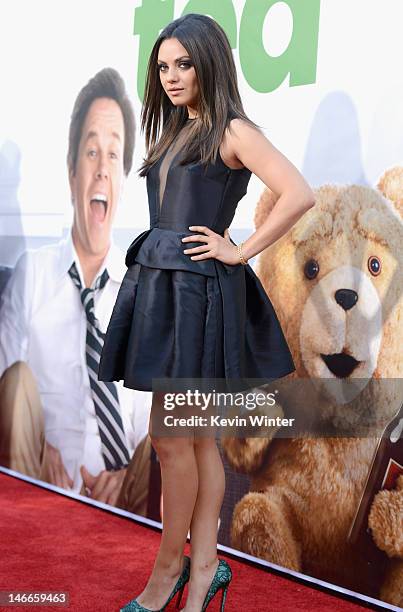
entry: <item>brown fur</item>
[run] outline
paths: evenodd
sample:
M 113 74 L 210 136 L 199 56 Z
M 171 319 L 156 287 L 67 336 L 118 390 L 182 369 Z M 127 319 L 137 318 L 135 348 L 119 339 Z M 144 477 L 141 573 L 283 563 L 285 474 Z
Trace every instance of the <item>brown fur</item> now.
M 364 380 L 403 379 L 402 348 L 403 344 L 402 255 L 403 228 L 400 203 L 403 199 L 403 169 L 386 173 L 379 183 L 379 191 L 359 186 L 324 186 L 316 190 L 316 205 L 284 236 L 259 256 L 256 271 L 275 308 L 293 354 L 296 370 L 290 378 L 332 378 L 333 374 L 326 369 L 319 354 L 346 351 L 360 360 L 355 373 Z M 371 593 L 369 586 L 356 570 L 366 563 L 347 538 L 361 495 L 377 441 L 375 437 L 281 438 L 277 435 L 273 438 L 223 439 L 223 447 L 233 468 L 252 474 L 252 489 L 234 508 L 231 536 L 234 547 L 277 564 L 359 591 Z M 377 596 L 394 605 L 403 606 L 403 477 L 395 491 L 379 491 L 373 502 L 369 522 L 376 545 L 391 558 L 384 580 L 378 586 Z M 402 386 L 398 384 L 375 387 L 365 383 L 351 402 L 340 406 L 334 397 L 315 405 L 317 419 L 331 420 L 341 431 L 344 426 L 360 423 L 385 424 L 401 406 Z M 343 312 L 332 301 L 334 290 L 351 277 L 360 293 L 360 310 Z M 255 215 L 256 227 L 260 226 L 276 202 L 274 194 L 265 189 L 258 203 Z M 318 259 L 320 270 L 318 277 L 311 281 L 303 275 L 304 263 L 311 258 Z M 382 263 L 381 274 L 372 277 L 367 263 L 374 254 Z M 376 318 L 376 311 L 382 311 L 382 318 Z

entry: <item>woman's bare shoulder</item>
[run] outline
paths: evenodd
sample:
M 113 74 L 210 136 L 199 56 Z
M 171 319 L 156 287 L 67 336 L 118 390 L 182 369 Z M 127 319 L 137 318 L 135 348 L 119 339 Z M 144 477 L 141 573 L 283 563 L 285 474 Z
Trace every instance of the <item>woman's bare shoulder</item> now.
M 228 125 L 227 132 L 232 133 L 236 137 L 240 137 L 244 135 L 252 135 L 256 136 L 256 132 L 257 133 L 261 134 L 261 130 L 256 126 L 242 118 L 232 118 Z
M 224 162 L 230 167 L 234 169 L 242 168 L 244 165 L 240 160 L 240 153 L 245 147 L 250 148 L 255 143 L 257 138 L 264 137 L 259 129 L 243 119 L 239 118 L 233 118 L 228 125 L 223 140 L 220 151 Z

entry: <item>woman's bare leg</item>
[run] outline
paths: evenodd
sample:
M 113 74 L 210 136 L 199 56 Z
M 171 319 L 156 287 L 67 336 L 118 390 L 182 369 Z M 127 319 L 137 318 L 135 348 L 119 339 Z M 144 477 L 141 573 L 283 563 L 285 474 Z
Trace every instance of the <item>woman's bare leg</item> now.
M 172 437 L 154 437 L 151 430 L 151 440 L 160 461 L 162 484 L 163 508 L 163 530 L 160 546 L 151 575 L 145 588 L 136 600 L 144 607 L 154 610 L 158 610 L 164 605 L 177 581 L 182 570 L 184 549 L 197 496 L 198 484 L 198 472 L 193 441 L 193 436 L 176 438 Z
M 218 522 L 225 489 L 225 476 L 222 462 L 215 439 L 211 438 L 195 438 L 194 444 L 199 480 L 199 484 L 196 502 L 192 518 L 190 530 L 191 540 L 191 575 L 188 595 L 185 608 L 186 612 L 200 612 L 204 600 L 218 565 L 217 552 L 217 540 Z

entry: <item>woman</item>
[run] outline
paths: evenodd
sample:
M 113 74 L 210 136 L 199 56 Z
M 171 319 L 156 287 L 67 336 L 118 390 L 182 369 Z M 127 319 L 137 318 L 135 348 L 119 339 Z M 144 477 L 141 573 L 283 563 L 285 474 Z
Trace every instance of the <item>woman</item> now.
M 289 350 L 271 303 L 247 262 L 283 235 L 314 203 L 312 192 L 298 171 L 264 136 L 244 112 L 238 91 L 235 67 L 229 42 L 220 26 L 208 16 L 189 14 L 172 22 L 160 34 L 150 55 L 141 124 L 146 136 L 147 155 L 139 174 L 147 177 L 151 228 L 136 238 L 129 249 L 126 259 L 128 267 L 106 335 L 99 375 L 100 380 L 124 380 L 127 387 L 152 391 L 152 378 L 177 378 L 238 380 L 244 377 L 272 379 L 287 375 L 295 369 Z M 150 433 L 161 467 L 164 509 L 161 545 L 148 583 L 140 595 L 124 607 L 125 611 L 163 610 L 177 593 L 181 597 L 185 584 L 190 580 L 185 610 L 189 612 L 204 610 L 217 592 L 222 591 L 222 610 L 232 573 L 227 563 L 217 559 L 217 527 L 224 491 L 224 470 L 214 437 L 196 437 L 192 431 L 185 437 L 160 436 L 153 432 L 155 418 Z M 252 171 L 279 197 L 269 217 L 245 242 L 237 246 L 229 238 L 228 229 L 240 199 L 245 193 Z M 164 400 L 163 393 L 153 392 L 152 414 L 157 414 Z M 192 562 L 183 554 L 189 528 L 192 554 Z

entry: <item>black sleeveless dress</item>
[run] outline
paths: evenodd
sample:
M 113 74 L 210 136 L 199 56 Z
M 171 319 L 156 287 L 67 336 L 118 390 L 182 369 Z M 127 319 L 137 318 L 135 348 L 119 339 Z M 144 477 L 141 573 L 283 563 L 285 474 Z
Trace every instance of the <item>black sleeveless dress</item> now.
M 181 145 L 193 120 L 189 119 L 170 151 L 149 170 L 147 180 L 150 220 L 150 228 L 137 236 L 128 249 L 126 256 L 127 271 L 120 288 L 104 341 L 99 370 L 99 379 L 105 381 L 123 380 L 126 387 L 146 391 L 153 391 L 152 379 L 220 379 L 222 390 L 234 391 L 252 387 L 246 379 L 262 379 L 268 381 L 285 376 L 295 370 L 294 363 L 274 309 L 259 280 L 249 265 L 227 265 L 213 258 L 195 261 L 182 251 L 203 243 L 181 243 L 182 237 L 198 233 L 187 228 L 193 225 L 206 226 L 221 235 L 230 227 L 239 201 L 245 195 L 251 172 L 245 168 L 235 170 L 227 167 L 218 153 L 216 161 L 205 168 L 198 162 L 180 166 Z

